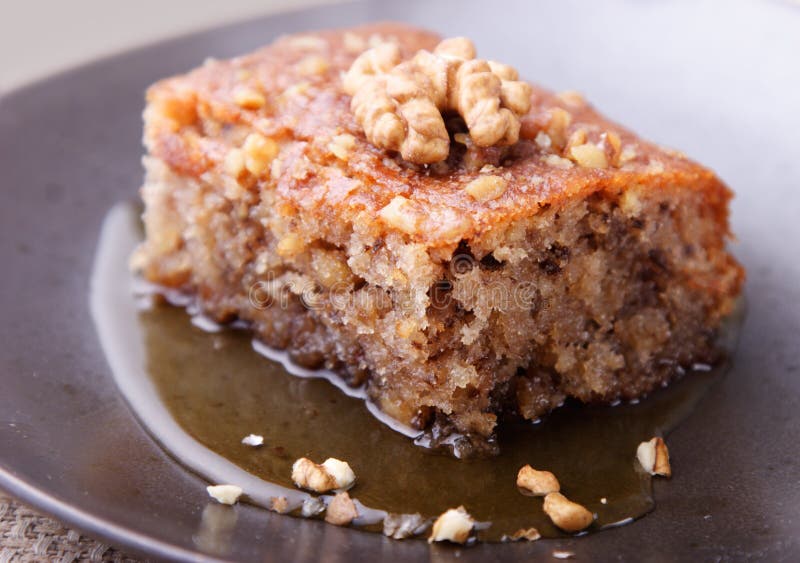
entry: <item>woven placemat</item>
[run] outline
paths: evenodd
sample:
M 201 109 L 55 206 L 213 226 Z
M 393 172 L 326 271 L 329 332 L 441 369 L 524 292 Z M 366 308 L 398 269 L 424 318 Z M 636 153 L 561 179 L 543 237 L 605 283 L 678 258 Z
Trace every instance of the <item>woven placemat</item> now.
M 30 509 L 0 491 L 0 563 L 35 562 L 48 562 L 69 563 L 74 561 L 119 562 L 134 563 L 139 561 L 106 544 L 94 540 Z

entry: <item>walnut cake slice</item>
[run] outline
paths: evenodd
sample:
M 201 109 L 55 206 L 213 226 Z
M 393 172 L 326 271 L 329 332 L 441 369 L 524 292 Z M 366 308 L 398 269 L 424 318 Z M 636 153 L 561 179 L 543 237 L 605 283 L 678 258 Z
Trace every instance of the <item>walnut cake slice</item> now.
M 729 189 L 710 171 L 676 152 L 657 147 L 602 117 L 576 93 L 555 94 L 520 80 L 512 67 L 476 58 L 473 45 L 465 39 L 441 40 L 427 31 L 395 24 L 378 25 L 284 37 L 251 54 L 226 61 L 210 61 L 188 74 L 163 80 L 148 89 L 145 114 L 146 178 L 142 191 L 146 237 L 132 265 L 148 280 L 193 296 L 201 310 L 221 322 L 244 320 L 267 345 L 288 351 L 299 365 L 332 368 L 354 385 L 365 385 L 369 396 L 385 413 L 414 428 L 458 432 L 477 445 L 492 435 L 503 414 L 536 419 L 571 397 L 589 403 L 638 398 L 671 379 L 683 366 L 715 359 L 714 334 L 735 303 L 744 272 L 727 251 Z

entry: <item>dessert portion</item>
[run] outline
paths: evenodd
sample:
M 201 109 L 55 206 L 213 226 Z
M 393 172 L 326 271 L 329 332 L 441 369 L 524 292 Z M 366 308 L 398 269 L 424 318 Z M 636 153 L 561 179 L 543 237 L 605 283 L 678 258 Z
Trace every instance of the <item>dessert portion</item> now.
M 469 40 L 444 40 L 426 31 L 393 23 L 284 37 L 250 55 L 226 61 L 210 61 L 190 73 L 161 81 L 148 90 L 145 114 L 146 178 L 142 191 L 146 237 L 131 263 L 147 280 L 192 296 L 200 310 L 219 322 L 244 321 L 266 345 L 287 350 L 297 364 L 333 369 L 353 385 L 364 385 L 370 398 L 387 414 L 440 440 L 457 432 L 462 446 L 486 444 L 503 415 L 537 419 L 571 397 L 588 403 L 636 399 L 680 373 L 682 367 L 715 360 L 715 333 L 740 292 L 744 272 L 726 250 L 729 191 L 713 173 L 678 153 L 654 146 L 601 116 L 576 93 L 555 94 L 521 81 L 512 67 L 477 58 Z

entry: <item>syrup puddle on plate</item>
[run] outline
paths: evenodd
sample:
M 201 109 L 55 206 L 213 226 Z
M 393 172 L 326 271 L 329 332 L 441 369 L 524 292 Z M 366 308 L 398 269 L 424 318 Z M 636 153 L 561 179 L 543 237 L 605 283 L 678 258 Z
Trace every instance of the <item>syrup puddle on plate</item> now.
M 543 512 L 541 499 L 522 495 L 516 487 L 516 473 L 525 463 L 555 473 L 564 493 L 598 515 L 589 532 L 628 523 L 654 509 L 650 476 L 643 473 L 635 459 L 636 445 L 656 435 L 665 435 L 690 413 L 695 405 L 725 369 L 697 369 L 639 403 L 606 407 L 564 406 L 538 424 L 523 423 L 503 425 L 498 436 L 500 456 L 489 458 L 457 459 L 416 446 L 409 437 L 378 420 L 355 390 L 344 393 L 325 377 L 298 377 L 288 372 L 278 352 L 270 358 L 256 352 L 247 331 L 217 328 L 189 316 L 184 309 L 166 305 L 143 306 L 134 298 L 135 282 L 127 267 L 128 258 L 141 237 L 137 206 L 120 204 L 111 210 L 105 221 L 92 276 L 91 308 L 100 338 L 117 383 L 142 423 L 160 444 L 181 463 L 211 482 L 241 485 L 250 501 L 269 508 L 274 497 L 285 497 L 294 516 L 314 497 L 295 488 L 290 478 L 292 462 L 303 455 L 320 462 L 331 456 L 349 462 L 358 478 L 349 495 L 356 499 L 360 515 L 354 526 L 380 532 L 385 514 L 419 514 L 432 519 L 446 509 L 463 505 L 477 521 L 485 523 L 476 534 L 481 541 L 497 541 L 521 528 L 536 527 L 543 537 L 563 537 Z M 250 433 L 264 436 L 264 445 L 256 448 L 240 443 Z M 300 375 L 319 375 L 301 370 Z

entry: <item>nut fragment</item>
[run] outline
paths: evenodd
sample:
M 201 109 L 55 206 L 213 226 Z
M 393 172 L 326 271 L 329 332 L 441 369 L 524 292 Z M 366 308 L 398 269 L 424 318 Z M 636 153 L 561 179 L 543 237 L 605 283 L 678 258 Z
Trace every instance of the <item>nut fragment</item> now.
M 552 551 L 552 556 L 557 559 L 571 559 L 575 557 L 575 553 L 570 551 L 558 550 Z
M 520 529 L 510 535 L 504 535 L 502 539 L 504 541 L 517 541 L 521 540 L 534 541 L 541 539 L 541 535 L 535 527 L 524 529 Z
M 215 485 L 206 487 L 207 493 L 221 504 L 232 505 L 236 503 L 244 491 L 239 487 L 234 485 Z
M 334 136 L 328 146 L 328 148 L 334 156 L 343 161 L 348 161 L 351 153 L 355 145 L 355 138 L 353 135 L 344 133 Z
M 251 133 L 245 140 L 242 147 L 245 158 L 245 168 L 252 174 L 257 177 L 261 176 L 267 172 L 273 159 L 277 156 L 279 149 L 278 145 L 274 140 L 259 133 Z
M 431 535 L 428 540 L 429 543 L 444 541 L 448 541 L 461 544 L 465 543 L 468 539 L 475 523 L 473 518 L 467 512 L 462 505 L 455 509 L 449 509 L 440 515 L 434 523 Z
M 542 160 L 547 164 L 552 167 L 563 169 L 568 169 L 573 167 L 574 165 L 572 161 L 568 159 L 566 159 L 554 154 L 550 154 L 545 156 Z
M 317 497 L 309 497 L 304 500 L 301 509 L 301 515 L 304 517 L 309 518 L 317 515 L 323 512 L 327 508 L 321 498 Z
M 245 154 L 241 149 L 233 148 L 227 154 L 223 163 L 223 167 L 226 174 L 233 178 L 238 179 L 245 169 Z
M 258 447 L 264 445 L 264 439 L 262 435 L 249 434 L 241 440 L 242 444 L 254 447 Z
M 266 104 L 266 100 L 263 94 L 249 87 L 237 87 L 233 93 L 234 102 L 244 109 L 251 109 L 253 110 L 262 108 Z
M 290 232 L 280 239 L 276 247 L 276 251 L 278 255 L 284 258 L 289 258 L 298 255 L 306 248 L 306 244 L 298 234 Z
M 465 191 L 473 198 L 478 201 L 483 202 L 489 201 L 498 198 L 506 191 L 507 183 L 505 179 L 499 176 L 493 175 L 482 175 L 473 180 L 465 187 Z
M 554 107 L 549 110 L 549 120 L 546 131 L 554 146 L 560 149 L 564 147 L 566 143 L 568 135 L 568 128 L 572 121 L 572 115 L 567 111 L 562 108 Z
M 529 465 L 525 465 L 519 470 L 517 478 L 517 486 L 526 490 L 536 496 L 544 496 L 550 493 L 560 491 L 560 485 L 554 474 L 548 471 L 542 471 L 534 469 Z
M 565 496 L 558 492 L 553 492 L 548 494 L 545 498 L 543 507 L 545 512 L 557 527 L 566 532 L 578 532 L 585 529 L 592 524 L 594 517 L 590 511 L 581 505 L 569 500 Z
M 408 234 L 412 234 L 416 232 L 420 218 L 413 207 L 411 201 L 402 196 L 395 196 L 387 205 L 380 210 L 378 214 L 381 219 L 389 225 L 402 231 Z
M 588 136 L 586 130 L 582 128 L 578 128 L 569 135 L 565 148 L 564 152 L 569 155 L 571 148 L 575 146 L 585 144 L 587 141 Z
M 309 55 L 297 63 L 296 68 L 299 74 L 307 76 L 320 75 L 326 72 L 330 67 L 328 60 L 321 56 L 317 55 Z
M 382 44 L 362 53 L 343 77 L 343 90 L 352 96 L 351 108 L 368 139 L 379 148 L 399 151 L 405 160 L 419 164 L 431 164 L 444 160 L 448 154 L 450 141 L 442 114 L 448 111 L 456 111 L 464 118 L 474 144 L 479 146 L 510 145 L 518 140 L 520 127 L 519 116 L 527 112 L 530 106 L 531 87 L 518 79 L 517 72 L 510 66 L 475 58 L 474 45 L 464 37 L 443 40 L 432 52 L 421 50 L 411 60 L 400 62 L 401 54 L 397 44 Z
M 569 158 L 576 162 L 579 166 L 587 168 L 593 168 L 604 169 L 608 167 L 608 162 L 605 151 L 597 145 L 592 143 L 585 143 L 571 146 L 568 153 Z
M 271 497 L 271 510 L 272 510 L 280 514 L 284 514 L 289 512 L 289 508 L 288 499 L 282 495 L 278 497 Z
M 671 477 L 671 469 L 668 449 L 662 438 L 655 437 L 648 441 L 640 443 L 636 451 L 637 458 L 642 467 L 651 475 L 657 475 L 667 477 Z
M 573 90 L 569 90 L 567 91 L 563 91 L 556 94 L 556 97 L 568 105 L 575 107 L 580 107 L 586 105 L 586 101 L 581 93 Z
M 619 159 L 621 164 L 627 163 L 633 160 L 637 157 L 637 152 L 635 148 L 630 146 L 626 146 L 621 152 Z
M 609 162 L 612 166 L 619 167 L 622 152 L 621 139 L 617 133 L 612 131 L 607 131 L 603 136 L 604 145 L 608 148 L 609 156 Z
M 348 463 L 334 458 L 329 458 L 322 464 L 317 464 L 305 457 L 299 459 L 293 464 L 292 473 L 292 478 L 297 486 L 317 492 L 326 492 L 334 490 L 343 490 L 349 488 L 355 482 L 355 475 Z
M 325 517 L 325 521 L 334 525 L 343 526 L 350 524 L 359 515 L 355 504 L 347 492 L 340 492 L 335 495 L 328 505 Z
M 383 522 L 383 534 L 394 539 L 404 539 L 416 536 L 424 532 L 431 523 L 420 514 L 417 513 L 413 514 L 387 514 Z
M 546 133 L 542 131 L 539 131 L 535 138 L 536 145 L 543 150 L 549 149 L 552 145 L 552 140 L 550 136 Z

